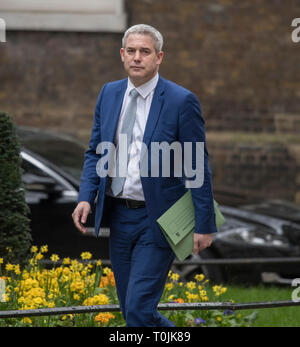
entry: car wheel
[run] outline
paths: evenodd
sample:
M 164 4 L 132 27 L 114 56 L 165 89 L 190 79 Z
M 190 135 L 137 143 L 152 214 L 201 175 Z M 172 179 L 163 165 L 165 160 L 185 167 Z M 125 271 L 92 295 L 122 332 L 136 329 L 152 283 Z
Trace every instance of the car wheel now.
M 186 281 L 190 281 L 194 280 L 194 276 L 198 274 L 204 274 L 206 280 L 207 278 L 212 283 L 217 283 L 219 284 L 224 282 L 225 278 L 222 270 L 219 265 L 207 265 L 186 265 L 180 269 L 180 273 L 182 278 Z M 201 251 L 198 255 L 193 254 L 187 261 L 197 261 L 207 259 L 215 259 L 217 258 L 211 250 L 206 249 Z

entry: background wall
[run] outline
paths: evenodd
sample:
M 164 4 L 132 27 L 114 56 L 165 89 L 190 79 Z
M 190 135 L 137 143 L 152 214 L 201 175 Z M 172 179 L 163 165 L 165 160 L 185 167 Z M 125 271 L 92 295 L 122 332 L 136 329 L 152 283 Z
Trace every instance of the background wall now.
M 160 70 L 161 75 L 191 90 L 199 97 L 206 123 L 208 150 L 210 154 L 215 193 L 234 193 L 236 200 L 231 196 L 222 196 L 225 202 L 244 201 L 254 201 L 265 198 L 283 198 L 300 203 L 300 71 L 299 67 L 300 45 L 291 41 L 292 19 L 300 16 L 300 2 L 295 0 L 214 0 L 126 0 L 126 7 L 129 26 L 139 23 L 151 24 L 161 31 L 165 40 L 165 58 Z M 105 82 L 125 77 L 119 56 L 122 33 L 92 33 L 58 32 L 9 31 L 6 38 L 7 42 L 0 45 L 0 109 L 9 112 L 14 118 L 17 124 L 33 126 L 70 133 L 88 141 L 93 120 L 93 113 L 98 93 Z

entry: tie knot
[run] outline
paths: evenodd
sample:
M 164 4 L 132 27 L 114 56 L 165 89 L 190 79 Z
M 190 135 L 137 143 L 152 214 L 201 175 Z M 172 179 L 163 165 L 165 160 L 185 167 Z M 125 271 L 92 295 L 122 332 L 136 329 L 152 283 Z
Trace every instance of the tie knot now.
M 137 90 L 136 89 L 132 89 L 130 92 L 130 96 L 133 98 L 137 98 L 139 94 Z

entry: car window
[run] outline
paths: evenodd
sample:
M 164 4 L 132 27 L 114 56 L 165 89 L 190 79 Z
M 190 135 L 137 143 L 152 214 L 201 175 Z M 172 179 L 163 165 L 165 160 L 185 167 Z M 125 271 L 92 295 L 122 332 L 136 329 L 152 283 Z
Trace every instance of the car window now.
M 80 180 L 84 159 L 84 154 L 87 148 L 87 146 L 81 142 L 74 139 L 74 140 L 64 137 L 55 136 L 51 134 L 38 131 L 33 131 L 18 129 L 18 133 L 21 144 L 31 151 L 36 153 L 66 172 L 78 180 Z
M 60 182 L 38 167 L 34 165 L 23 158 L 21 168 L 22 166 L 22 179 L 24 186 L 26 190 L 35 191 L 45 192 L 56 191 L 61 191 L 66 189 Z

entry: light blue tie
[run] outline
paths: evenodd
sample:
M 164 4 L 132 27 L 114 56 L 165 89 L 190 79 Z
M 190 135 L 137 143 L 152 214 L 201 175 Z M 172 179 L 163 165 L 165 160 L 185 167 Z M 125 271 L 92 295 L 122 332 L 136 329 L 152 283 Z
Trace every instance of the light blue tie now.
M 129 147 L 131 143 L 132 139 L 132 134 L 136 116 L 137 104 L 137 98 L 139 94 L 136 89 L 132 89 L 129 95 L 130 95 L 131 99 L 126 109 L 121 129 L 120 134 L 123 134 L 127 136 L 127 164 L 128 166 L 129 152 Z M 111 190 L 114 196 L 120 194 L 123 189 L 126 177 L 119 177 L 118 170 L 117 171 L 117 176 L 112 178 L 111 185 Z M 117 150 L 116 157 L 116 168 L 119 169 L 119 156 Z

